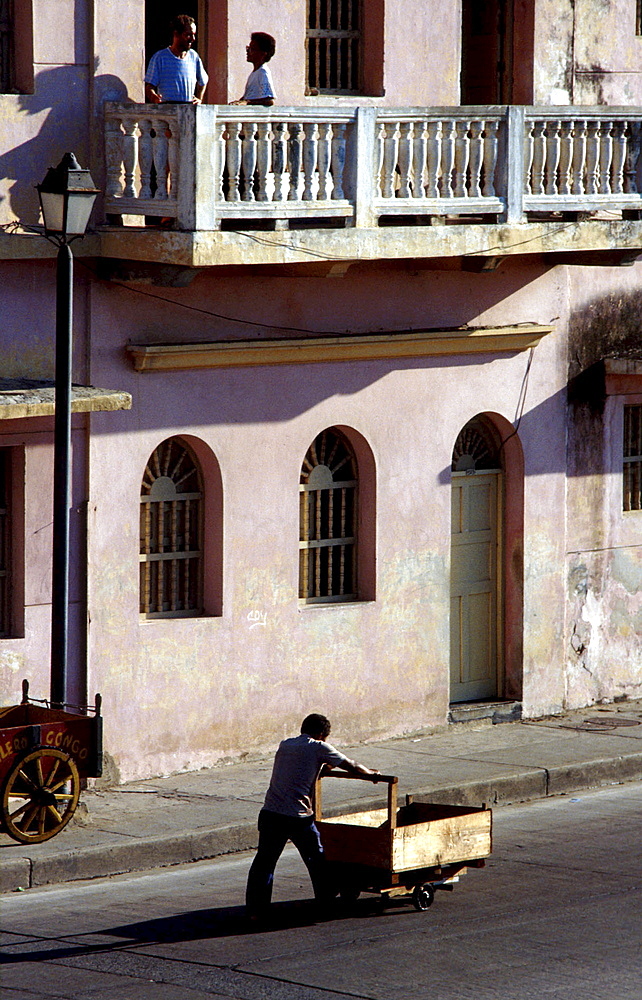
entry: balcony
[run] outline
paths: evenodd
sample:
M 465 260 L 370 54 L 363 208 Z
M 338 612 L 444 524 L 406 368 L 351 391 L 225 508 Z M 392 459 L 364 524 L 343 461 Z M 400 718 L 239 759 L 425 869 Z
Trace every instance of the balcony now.
M 642 109 L 602 107 L 334 108 L 278 108 L 111 104 L 106 105 L 106 214 L 124 220 L 123 228 L 106 228 L 101 235 L 101 254 L 191 266 L 245 263 L 291 263 L 317 256 L 336 261 L 400 257 L 463 257 L 482 268 L 511 254 L 588 255 L 605 254 L 604 263 L 627 263 L 642 251 L 642 158 L 640 152 Z M 161 233 L 141 227 L 143 215 L 173 220 L 172 232 Z

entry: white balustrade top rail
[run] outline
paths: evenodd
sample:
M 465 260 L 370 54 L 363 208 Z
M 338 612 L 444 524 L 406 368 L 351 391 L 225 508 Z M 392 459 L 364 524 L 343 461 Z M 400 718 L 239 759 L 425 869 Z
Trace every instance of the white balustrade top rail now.
M 174 218 L 181 229 L 193 230 L 217 229 L 225 222 L 242 229 L 244 220 L 286 220 L 343 217 L 347 225 L 374 226 L 382 216 L 395 216 L 397 224 L 413 223 L 417 216 L 448 216 L 461 221 L 484 214 L 515 223 L 537 213 L 642 210 L 640 141 L 642 133 L 642 109 L 603 107 L 538 108 L 511 106 L 440 108 L 266 108 L 248 106 L 110 104 L 106 105 L 106 213 Z

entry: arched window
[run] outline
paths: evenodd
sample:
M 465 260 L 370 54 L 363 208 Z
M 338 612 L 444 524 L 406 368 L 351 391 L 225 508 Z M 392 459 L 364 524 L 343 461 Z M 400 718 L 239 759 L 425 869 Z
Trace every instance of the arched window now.
M 496 471 L 502 467 L 499 455 L 500 445 L 490 426 L 480 419 L 472 419 L 460 432 L 454 445 L 451 468 L 453 472 Z
M 159 445 L 150 456 L 143 478 L 140 502 L 140 613 L 148 618 L 194 616 L 203 613 L 202 562 L 202 496 L 201 473 L 191 449 L 180 438 L 170 438 Z
M 329 428 L 320 433 L 309 448 L 302 467 L 300 479 L 300 551 L 299 596 L 308 603 L 327 603 L 353 600 L 357 599 L 357 465 L 355 455 L 346 437 L 336 428 Z

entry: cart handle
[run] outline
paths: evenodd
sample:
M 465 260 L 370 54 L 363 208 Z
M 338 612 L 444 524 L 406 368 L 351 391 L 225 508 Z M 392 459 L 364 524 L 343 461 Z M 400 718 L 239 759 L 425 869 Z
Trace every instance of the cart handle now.
M 325 777 L 334 777 L 352 780 L 361 780 L 375 784 L 381 782 L 388 785 L 387 805 L 388 813 L 388 823 L 391 830 L 396 828 L 397 804 L 397 792 L 398 776 L 380 774 L 366 775 L 368 774 L 351 773 L 337 769 L 331 769 L 324 765 L 316 780 L 314 790 L 314 814 L 315 820 L 322 820 L 322 812 L 321 779 Z

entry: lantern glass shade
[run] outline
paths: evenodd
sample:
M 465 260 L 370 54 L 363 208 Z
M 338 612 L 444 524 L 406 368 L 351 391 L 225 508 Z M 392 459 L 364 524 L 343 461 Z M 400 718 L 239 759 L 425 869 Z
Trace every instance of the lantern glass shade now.
M 44 225 L 46 233 L 65 238 L 71 236 L 80 236 L 84 235 L 98 190 L 94 186 L 89 170 L 82 170 L 73 153 L 66 153 L 57 168 L 50 168 L 43 182 L 37 188 L 39 195 Z

